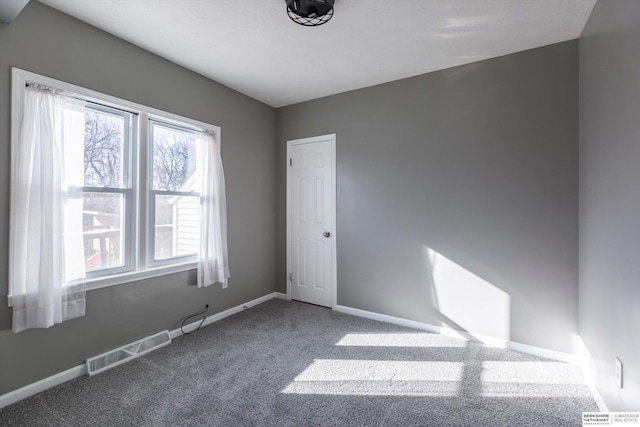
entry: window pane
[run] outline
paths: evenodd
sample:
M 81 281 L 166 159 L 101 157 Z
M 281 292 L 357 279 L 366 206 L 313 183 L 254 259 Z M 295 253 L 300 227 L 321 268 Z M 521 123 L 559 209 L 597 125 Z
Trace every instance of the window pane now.
M 155 195 L 155 222 L 154 226 L 155 250 L 155 259 L 159 260 L 179 256 L 196 254 L 199 250 L 200 232 L 200 202 L 198 196 L 179 196 Z
M 87 271 L 92 271 L 116 267 L 124 265 L 124 251 L 122 247 L 123 241 L 124 220 L 123 211 L 124 202 L 122 194 L 117 194 L 85 192 L 83 199 L 83 232 L 85 256 L 85 267 Z
M 196 164 L 196 138 L 192 132 L 173 128 L 153 123 L 153 190 L 183 191 L 200 191 L 196 186 L 195 174 Z
M 114 188 L 123 187 L 123 168 L 125 132 L 125 118 L 121 115 L 111 114 L 86 108 L 85 115 L 84 167 L 84 186 L 110 187 Z

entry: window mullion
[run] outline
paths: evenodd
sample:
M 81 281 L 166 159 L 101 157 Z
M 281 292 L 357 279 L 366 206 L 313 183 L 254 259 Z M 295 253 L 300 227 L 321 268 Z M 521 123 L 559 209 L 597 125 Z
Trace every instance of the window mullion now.
M 139 138 L 138 131 L 139 115 L 133 115 L 127 125 L 125 132 L 126 138 L 125 163 L 128 169 L 128 173 L 125 179 L 125 184 L 129 189 L 125 195 L 126 199 L 125 211 L 126 227 L 128 231 L 128 236 L 126 236 L 127 250 L 126 256 L 128 264 L 132 266 L 134 271 L 139 270 L 138 259 L 138 220 L 137 220 L 139 205 L 137 201 L 137 194 L 139 190 L 139 181 L 137 177 L 138 165 L 138 152 Z
M 146 113 L 139 114 L 139 123 L 137 151 L 137 171 L 136 175 L 138 192 L 136 199 L 138 211 L 137 218 L 137 269 L 140 270 L 146 269 L 149 264 L 148 253 L 149 255 L 149 226 L 151 219 L 149 216 L 149 194 L 150 178 L 149 165 L 150 161 L 149 142 L 150 138 L 149 123 L 149 119 Z

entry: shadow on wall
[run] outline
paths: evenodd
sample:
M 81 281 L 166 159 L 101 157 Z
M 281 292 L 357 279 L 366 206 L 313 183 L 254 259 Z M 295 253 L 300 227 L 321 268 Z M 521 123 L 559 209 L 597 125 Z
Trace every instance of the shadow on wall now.
M 510 340 L 511 302 L 510 295 L 433 249 L 423 245 L 423 251 L 428 278 L 433 281 L 430 285 L 434 307 L 438 312 L 443 325 L 453 329 L 473 334 L 479 334 L 501 339 L 506 341 Z

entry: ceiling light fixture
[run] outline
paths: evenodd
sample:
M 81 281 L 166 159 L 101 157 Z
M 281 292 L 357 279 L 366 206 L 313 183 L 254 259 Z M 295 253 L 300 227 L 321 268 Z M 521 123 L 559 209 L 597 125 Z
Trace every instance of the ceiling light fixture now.
M 332 18 L 334 10 L 334 0 L 285 0 L 286 2 L 288 16 L 295 22 L 304 26 L 318 26 L 327 22 Z

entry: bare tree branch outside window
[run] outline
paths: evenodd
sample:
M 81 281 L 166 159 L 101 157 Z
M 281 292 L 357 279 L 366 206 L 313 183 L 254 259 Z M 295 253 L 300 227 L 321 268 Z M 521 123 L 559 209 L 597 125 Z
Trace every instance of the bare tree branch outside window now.
M 122 188 L 124 184 L 122 169 L 123 162 L 124 117 L 90 109 L 85 109 L 84 165 L 84 185 L 90 187 Z M 100 193 L 85 191 L 83 195 L 83 227 L 85 251 L 85 262 L 87 271 L 122 265 L 123 261 L 122 255 L 123 205 L 124 201 L 120 193 Z
M 163 192 L 191 192 L 198 191 L 194 177 L 195 171 L 195 155 L 196 147 L 195 136 L 192 132 L 171 128 L 157 124 L 153 126 L 152 185 L 155 190 L 154 259 L 164 259 L 180 255 L 194 253 L 193 242 L 197 242 L 199 238 L 199 200 L 198 196 L 177 195 Z
M 181 191 L 189 191 L 192 189 L 184 189 L 183 187 L 194 172 L 193 148 L 195 144 L 195 139 L 193 134 L 178 131 L 158 126 L 154 126 L 153 155 L 153 188 L 158 190 Z
M 121 187 L 122 183 L 121 169 L 124 127 L 123 118 L 88 110 L 85 113 L 85 150 L 84 154 L 85 168 L 85 185 L 90 186 Z

